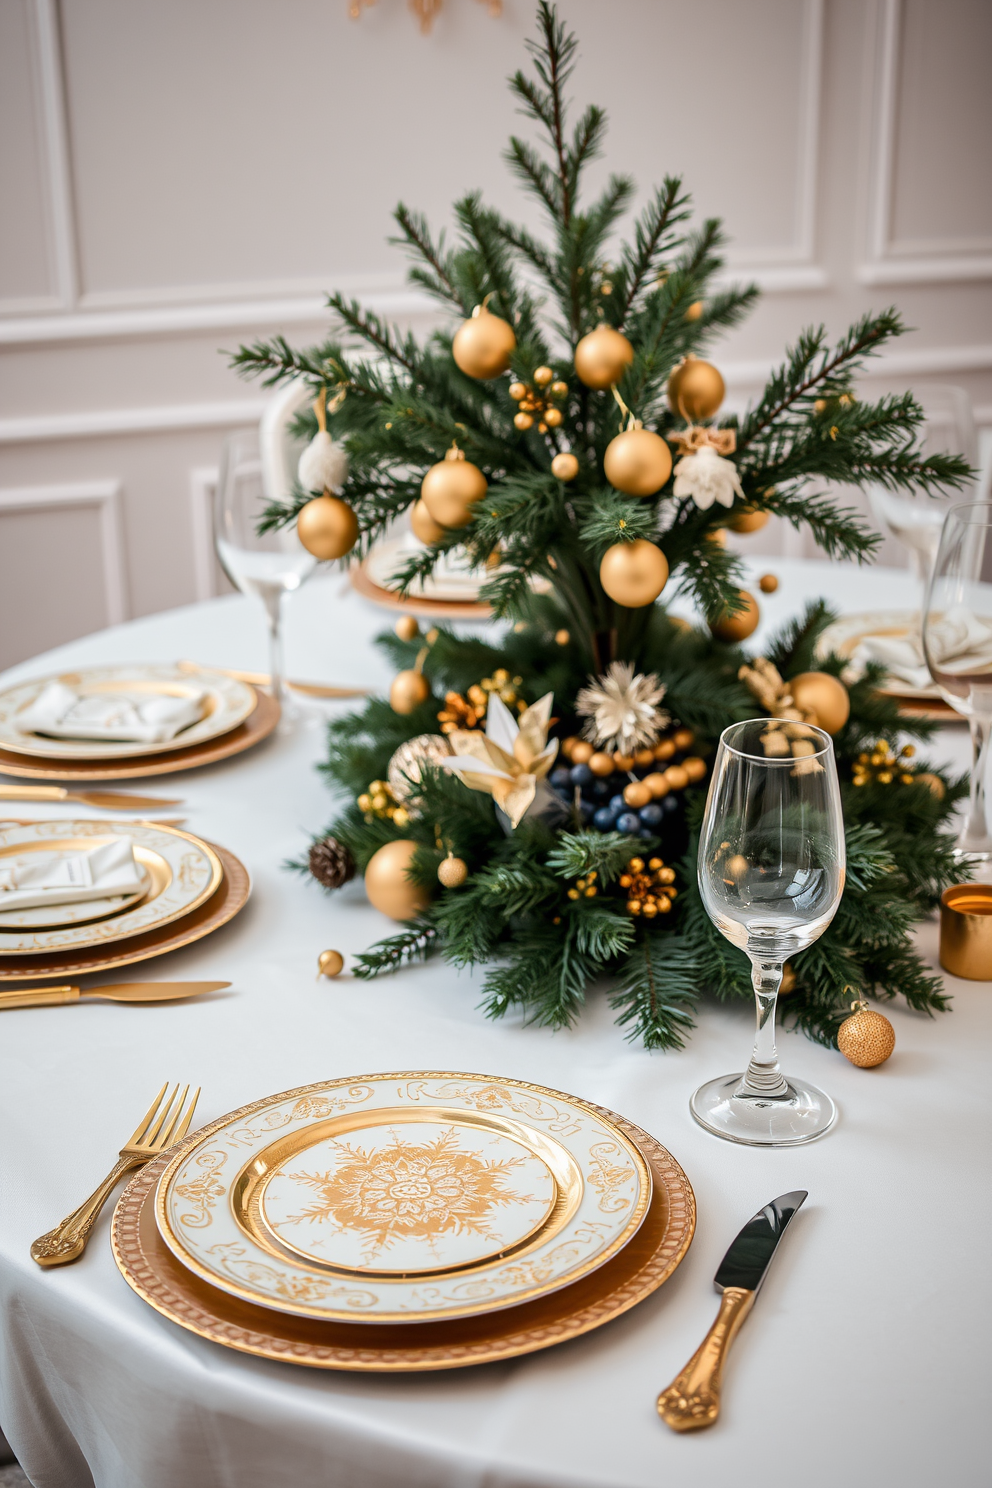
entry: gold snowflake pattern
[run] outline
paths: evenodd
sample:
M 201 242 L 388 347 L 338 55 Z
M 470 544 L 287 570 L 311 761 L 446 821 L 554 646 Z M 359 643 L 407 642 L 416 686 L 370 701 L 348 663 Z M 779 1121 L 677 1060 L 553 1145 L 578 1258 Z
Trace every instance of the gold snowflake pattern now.
M 427 1240 L 431 1249 L 441 1235 L 473 1233 L 498 1243 L 491 1226 L 492 1211 L 499 1206 L 533 1202 L 534 1195 L 521 1195 L 508 1186 L 509 1171 L 526 1160 L 520 1157 L 491 1161 L 459 1148 L 459 1135 L 450 1129 L 431 1142 L 420 1144 L 406 1142 L 392 1129 L 389 1144 L 371 1152 L 342 1142 L 332 1144 L 345 1158 L 335 1172 L 289 1175 L 314 1189 L 320 1198 L 296 1215 L 289 1216 L 290 1223 L 331 1221 L 338 1227 L 363 1232 L 367 1257 L 372 1258 L 403 1238 Z

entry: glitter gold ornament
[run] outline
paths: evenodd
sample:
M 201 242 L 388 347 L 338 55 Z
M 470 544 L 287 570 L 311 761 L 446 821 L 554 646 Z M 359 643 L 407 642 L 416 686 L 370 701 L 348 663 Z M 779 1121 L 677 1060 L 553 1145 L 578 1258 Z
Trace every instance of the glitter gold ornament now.
M 601 562 L 599 574 L 601 584 L 608 596 L 618 603 L 628 607 L 642 607 L 653 603 L 662 592 L 668 580 L 669 566 L 665 555 L 657 545 L 645 539 L 614 544 L 606 551 Z
M 561 452 L 554 457 L 551 463 L 552 474 L 559 480 L 563 482 L 569 482 L 575 479 L 579 472 L 579 462 L 576 456 L 570 452 Z
M 410 714 L 426 701 L 430 694 L 429 684 L 421 671 L 414 669 L 405 669 L 398 673 L 391 684 L 389 696 L 390 705 L 394 712 L 403 715 Z
M 789 679 L 788 686 L 795 706 L 806 716 L 807 720 L 831 735 L 836 734 L 847 722 L 850 712 L 850 700 L 846 687 L 839 679 L 827 673 L 810 671 Z
M 725 383 L 719 371 L 711 364 L 690 354 L 671 373 L 667 386 L 668 401 L 673 412 L 694 423 L 711 418 L 719 408 L 725 396 Z
M 508 369 L 511 355 L 517 344 L 512 326 L 506 321 L 490 312 L 484 302 L 473 310 L 472 316 L 464 322 L 452 340 L 452 353 L 457 366 L 468 376 L 482 380 L 488 380 L 498 377 Z
M 297 518 L 297 534 L 304 547 L 317 558 L 326 561 L 342 557 L 352 549 L 358 536 L 358 522 L 354 510 L 343 500 L 325 493 L 308 501 L 300 511 Z
M 464 860 L 450 852 L 447 856 L 438 866 L 437 875 L 439 881 L 445 888 L 456 888 L 464 884 L 468 876 L 468 867 Z
M 421 497 L 431 518 L 443 527 L 458 528 L 466 525 L 470 519 L 472 505 L 486 494 L 488 483 L 482 471 L 466 458 L 456 444 L 446 452 L 444 460 L 436 463 L 426 472 L 421 485 Z
M 422 543 L 429 546 L 439 541 L 445 535 L 445 530 L 431 515 L 423 499 L 415 500 L 410 510 L 410 523 L 413 533 Z
M 602 325 L 581 338 L 576 347 L 574 361 L 577 375 L 586 386 L 596 390 L 604 390 L 619 381 L 624 371 L 633 362 L 634 350 L 630 342 L 623 334 L 608 326 Z
M 422 778 L 422 772 L 425 765 L 439 766 L 451 753 L 446 737 L 442 734 L 422 734 L 400 745 L 390 759 L 387 769 L 387 781 L 394 800 L 406 804 Z
M 710 631 L 716 639 L 725 643 L 738 643 L 751 635 L 759 623 L 760 613 L 756 600 L 748 591 L 742 589 L 739 593 L 746 606 L 732 615 L 724 615 L 714 622 L 710 622 Z
M 320 955 L 318 961 L 318 976 L 323 976 L 331 978 L 337 977 L 344 968 L 344 958 L 338 950 L 325 950 Z
M 365 871 L 365 888 L 369 900 L 380 912 L 397 921 L 408 920 L 425 910 L 430 901 L 429 892 L 408 878 L 408 874 L 417 845 L 412 839 L 398 839 L 383 845 L 370 859 Z
M 672 456 L 666 441 L 657 434 L 642 427 L 635 426 L 620 433 L 608 445 L 604 458 L 604 468 L 607 479 L 614 488 L 625 494 L 637 497 L 646 497 L 658 491 L 668 479 L 672 469 Z
M 895 1032 L 891 1023 L 884 1015 L 870 1008 L 866 1001 L 859 999 L 851 1003 L 852 1013 L 841 1025 L 838 1031 L 837 1040 L 839 1050 L 851 1063 L 860 1068 L 873 1068 L 885 1062 L 893 1052 L 895 1045 Z

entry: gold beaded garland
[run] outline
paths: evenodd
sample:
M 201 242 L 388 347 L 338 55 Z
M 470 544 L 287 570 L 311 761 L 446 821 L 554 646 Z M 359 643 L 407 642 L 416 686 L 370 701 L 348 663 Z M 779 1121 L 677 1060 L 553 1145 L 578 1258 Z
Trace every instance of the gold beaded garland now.
M 580 339 L 576 347 L 574 361 L 577 375 L 586 386 L 596 390 L 604 390 L 619 381 L 626 367 L 632 363 L 634 356 L 633 346 L 623 334 L 608 326 L 602 325 Z
M 668 580 L 669 566 L 665 555 L 657 545 L 645 539 L 638 539 L 632 542 L 623 542 L 612 545 L 605 553 L 601 562 L 599 574 L 601 584 L 608 596 L 616 602 L 628 607 L 642 607 L 653 603 L 662 592 Z
M 464 321 L 452 340 L 452 353 L 457 366 L 467 375 L 480 380 L 490 380 L 503 374 L 509 366 L 510 357 L 517 344 L 512 326 L 506 321 L 490 312 L 484 303 L 474 308 L 471 318 Z
M 345 501 L 325 493 L 308 501 L 299 512 L 297 519 L 297 533 L 301 543 L 312 555 L 324 561 L 340 558 L 351 550 L 358 536 L 358 521 L 354 511 Z

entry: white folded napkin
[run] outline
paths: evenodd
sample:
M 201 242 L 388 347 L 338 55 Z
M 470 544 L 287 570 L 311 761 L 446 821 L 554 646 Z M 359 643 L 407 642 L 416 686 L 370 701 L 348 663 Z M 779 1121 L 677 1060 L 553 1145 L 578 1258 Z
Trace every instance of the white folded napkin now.
M 919 632 L 911 632 L 901 637 L 870 635 L 862 638 L 852 653 L 849 664 L 861 675 L 869 662 L 880 663 L 886 667 L 890 680 L 900 682 L 916 690 L 933 689 L 932 679 L 924 659 Z
M 60 681 L 51 681 L 31 704 L 16 716 L 15 722 L 19 732 L 114 742 L 134 742 L 154 743 L 168 741 L 202 717 L 207 693 L 202 691 L 178 696 L 159 694 L 133 698 L 118 694 L 93 694 L 81 697 Z
M 134 892 L 144 888 L 144 872 L 134 858 L 132 844 L 128 838 L 117 838 L 84 852 L 68 853 L 57 851 L 27 853 L 0 861 L 0 913 L 43 906 L 75 903 Z

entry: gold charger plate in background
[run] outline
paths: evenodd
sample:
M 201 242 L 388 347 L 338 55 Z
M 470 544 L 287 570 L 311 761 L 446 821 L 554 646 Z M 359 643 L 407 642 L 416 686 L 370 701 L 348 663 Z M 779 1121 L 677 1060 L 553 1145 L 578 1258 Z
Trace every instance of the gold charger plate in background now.
M 481 602 L 468 600 L 462 601 L 416 596 L 402 596 L 397 592 L 382 587 L 370 577 L 363 564 L 356 563 L 350 568 L 349 575 L 352 586 L 358 593 L 385 607 L 409 613 L 448 619 L 487 619 L 492 617 L 492 606 Z
M 281 711 L 278 701 L 265 692 L 257 691 L 256 707 L 244 722 L 225 734 L 197 745 L 143 758 L 125 757 L 104 761 L 54 761 L 0 749 L 0 774 L 39 780 L 78 781 L 115 780 L 148 777 L 201 767 L 232 756 L 251 748 L 272 733 L 279 721 Z
M 215 893 L 195 910 L 171 924 L 121 941 L 119 950 L 106 946 L 96 946 L 87 951 L 55 953 L 44 959 L 38 956 L 0 956 L 0 982 L 33 982 L 83 976 L 145 961 L 200 940 L 231 920 L 243 907 L 250 895 L 250 878 L 246 868 L 233 854 L 216 844 L 206 843 L 219 858 L 223 869 L 223 878 Z
M 500 1311 L 452 1321 L 401 1325 L 324 1322 L 279 1312 L 239 1300 L 201 1281 L 174 1257 L 159 1234 L 154 1213 L 158 1181 L 171 1159 L 235 1117 L 255 1109 L 252 1104 L 204 1128 L 142 1169 L 122 1195 L 114 1215 L 112 1242 L 116 1263 L 131 1288 L 162 1315 L 199 1336 L 249 1354 L 326 1369 L 393 1372 L 449 1369 L 506 1359 L 539 1350 L 589 1332 L 634 1307 L 670 1278 L 689 1248 L 695 1225 L 695 1199 L 686 1174 L 664 1147 L 643 1130 L 606 1109 L 593 1107 L 633 1140 L 648 1163 L 654 1180 L 652 1203 L 638 1231 L 617 1256 L 576 1283 L 537 1300 Z

